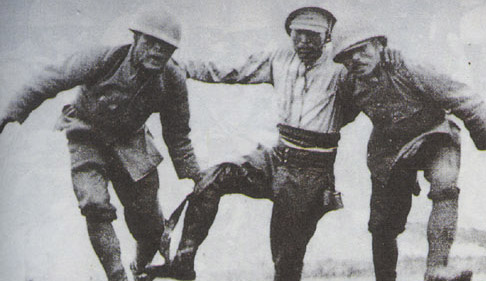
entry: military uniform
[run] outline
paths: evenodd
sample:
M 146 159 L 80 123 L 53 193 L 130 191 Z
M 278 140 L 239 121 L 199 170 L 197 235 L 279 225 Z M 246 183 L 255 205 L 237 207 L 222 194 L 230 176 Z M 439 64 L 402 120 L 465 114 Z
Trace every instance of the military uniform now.
M 460 190 L 456 186 L 460 163 L 460 148 L 459 127 L 445 115 L 451 113 L 463 120 L 478 148 L 486 149 L 486 107 L 483 100 L 478 96 L 470 93 L 463 84 L 452 81 L 448 77 L 436 74 L 422 67 L 412 66 L 384 66 L 379 64 L 371 75 L 364 78 L 349 76 L 348 83 L 342 85 L 339 96 L 345 100 L 348 121 L 352 120 L 362 110 L 373 122 L 373 129 L 368 145 L 368 166 L 371 172 L 372 182 L 371 212 L 368 230 L 373 233 L 373 237 L 389 237 L 393 239 L 404 230 L 411 204 L 412 193 L 417 195 L 420 190 L 416 179 L 418 170 L 424 170 L 424 177 L 432 183 L 428 196 L 435 202 L 452 199 L 456 201 Z M 377 280 L 395 280 L 396 257 L 386 259 L 387 252 L 379 252 L 380 247 L 374 247 L 374 255 L 377 274 Z M 384 245 L 384 249 L 391 248 Z
M 100 222 L 112 221 L 116 218 L 115 207 L 111 204 L 107 188 L 110 180 L 125 210 L 125 218 L 130 231 L 138 242 L 151 241 L 156 244 L 163 231 L 163 218 L 157 199 L 158 181 L 157 166 L 163 158 L 154 145 L 152 136 L 144 124 L 151 113 L 159 113 L 165 142 L 179 178 L 193 178 L 198 176 L 199 169 L 189 137 L 189 118 L 188 95 L 185 82 L 185 74 L 170 60 L 160 73 L 147 72 L 133 64 L 132 45 L 125 45 L 112 48 L 99 48 L 86 52 L 75 54 L 61 65 L 46 68 L 41 76 L 24 88 L 9 106 L 6 118 L 13 121 L 23 122 L 31 112 L 47 99 L 55 97 L 59 92 L 80 86 L 79 94 L 73 103 L 65 106 L 56 127 L 66 132 L 71 159 L 73 184 L 81 212 L 89 221 Z

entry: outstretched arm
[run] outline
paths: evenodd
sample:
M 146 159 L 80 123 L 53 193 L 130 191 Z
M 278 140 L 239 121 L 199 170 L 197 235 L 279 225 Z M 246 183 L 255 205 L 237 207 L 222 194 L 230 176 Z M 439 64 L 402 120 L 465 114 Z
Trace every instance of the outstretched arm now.
M 3 131 L 3 130 L 5 127 L 9 122 L 13 122 L 14 120 L 8 117 L 4 117 L 4 119 L 3 117 L 1 121 L 0 119 L 0 135 Z
M 192 60 L 187 60 L 179 59 L 178 64 L 187 72 L 187 77 L 196 80 L 209 83 L 243 84 L 272 83 L 272 58 L 273 54 L 270 52 L 261 52 L 250 56 L 243 64 L 236 67 L 226 66 L 224 65 L 228 63 L 217 63 L 213 61 L 207 61 L 207 62 Z
M 464 87 L 455 91 L 451 92 L 447 95 L 442 95 L 442 101 L 453 114 L 462 119 L 472 138 L 477 148 L 481 150 L 486 150 L 486 104 L 483 98 L 479 95 L 475 93 L 468 87 L 464 85 Z
M 466 85 L 452 80 L 448 77 L 444 75 L 438 75 L 424 68 L 418 67 L 414 69 L 414 76 L 417 79 L 419 87 L 443 108 L 456 116 L 462 120 L 469 131 L 472 138 L 477 148 L 481 150 L 486 150 L 486 104 L 483 97 L 475 93 Z
M 57 65 L 51 65 L 45 68 L 41 73 L 36 76 L 18 92 L 8 106 L 5 115 L 1 118 L 0 133 L 8 122 L 17 122 L 22 123 L 26 120 L 30 113 L 42 104 L 47 99 L 55 97 L 58 93 L 72 88 L 78 85 L 86 83 L 95 77 L 104 64 L 103 62 L 109 55 L 111 48 L 102 48 L 86 52 L 74 54 L 62 63 Z

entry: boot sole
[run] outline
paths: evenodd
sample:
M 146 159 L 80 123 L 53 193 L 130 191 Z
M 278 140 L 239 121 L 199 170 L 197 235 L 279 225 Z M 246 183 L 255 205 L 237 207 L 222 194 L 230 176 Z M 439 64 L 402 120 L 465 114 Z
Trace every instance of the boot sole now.
M 170 278 L 178 280 L 187 281 L 191 281 L 196 279 L 196 275 L 194 271 L 187 273 L 178 272 L 167 265 L 159 265 L 157 266 L 148 266 L 145 271 L 150 277 L 155 278 Z

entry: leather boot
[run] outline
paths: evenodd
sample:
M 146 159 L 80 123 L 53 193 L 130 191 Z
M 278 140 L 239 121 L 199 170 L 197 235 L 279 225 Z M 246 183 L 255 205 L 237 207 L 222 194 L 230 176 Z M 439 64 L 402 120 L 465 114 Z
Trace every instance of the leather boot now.
M 211 169 L 198 183 L 195 188 L 194 195 L 190 197 L 185 217 L 181 241 L 176 256 L 172 262 L 159 266 L 148 266 L 146 272 L 153 277 L 167 277 L 179 280 L 194 280 L 196 276 L 194 269 L 194 260 L 198 247 L 204 240 L 207 236 L 210 228 L 213 223 L 218 210 L 218 206 L 221 195 L 221 191 L 227 186 L 231 186 L 239 184 L 246 179 L 247 171 L 243 168 L 237 165 L 230 163 L 223 163 Z
M 145 272 L 146 271 L 145 267 L 142 268 L 137 266 L 137 265 L 136 261 L 134 261 L 130 264 L 130 268 L 133 276 L 134 281 L 152 281 L 153 279 L 154 278 Z
M 135 260 L 131 263 L 130 268 L 135 281 L 149 281 L 153 280 L 145 271 L 146 266 L 151 262 L 155 254 L 158 250 L 159 244 L 157 240 L 153 241 L 138 241 L 137 244 L 136 256 Z
M 444 268 L 442 269 L 434 270 L 434 272 L 427 272 L 424 279 L 426 281 L 471 281 L 473 273 L 472 271 L 468 270 L 464 270 L 460 271 Z
M 196 273 L 194 269 L 194 257 L 195 253 L 186 254 L 182 254 L 178 253 L 172 262 L 157 266 L 148 266 L 145 271 L 152 278 L 172 278 L 178 280 L 195 280 L 196 276 Z

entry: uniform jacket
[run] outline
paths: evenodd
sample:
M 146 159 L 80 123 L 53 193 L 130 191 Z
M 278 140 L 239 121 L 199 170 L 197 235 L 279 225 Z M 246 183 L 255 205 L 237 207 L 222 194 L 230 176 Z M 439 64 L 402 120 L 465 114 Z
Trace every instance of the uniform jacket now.
M 185 75 L 170 59 L 162 72 L 151 74 L 142 71 L 132 63 L 131 45 L 101 48 L 73 55 L 61 65 L 51 66 L 45 69 L 42 74 L 25 87 L 8 108 L 7 117 L 22 123 L 34 109 L 47 99 L 55 97 L 59 92 L 80 86 L 78 96 L 72 104 L 66 105 L 57 125 L 58 129 L 65 130 L 71 144 L 86 136 L 92 141 L 111 149 L 133 180 L 140 179 L 153 170 L 162 161 L 162 157 L 153 144 L 152 137 L 144 125 L 151 113 L 159 113 L 163 131 L 163 136 L 179 178 L 194 177 L 199 171 L 190 138 L 188 95 L 185 80 Z M 73 169 L 87 162 L 103 162 L 101 155 L 79 151 L 72 154 Z
M 445 76 L 436 74 L 432 71 L 421 67 L 401 65 L 403 66 L 378 66 L 371 77 L 360 79 L 349 75 L 347 83 L 341 85 L 340 96 L 345 98 L 347 117 L 348 121 L 352 121 L 361 110 L 372 120 L 373 130 L 368 145 L 368 166 L 373 177 L 384 183 L 388 182 L 393 169 L 414 144 L 421 145 L 434 137 L 445 137 L 459 148 L 459 127 L 452 121 L 448 119 L 446 114 L 451 113 L 463 120 L 477 148 L 482 150 L 486 148 L 486 105 L 481 97 L 472 93 L 465 85 L 454 81 Z

